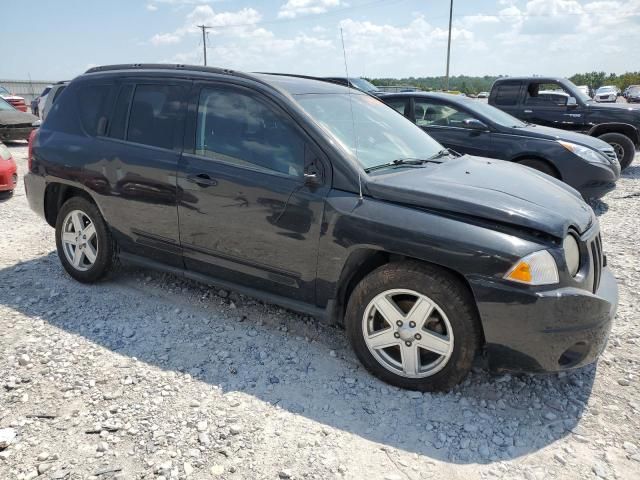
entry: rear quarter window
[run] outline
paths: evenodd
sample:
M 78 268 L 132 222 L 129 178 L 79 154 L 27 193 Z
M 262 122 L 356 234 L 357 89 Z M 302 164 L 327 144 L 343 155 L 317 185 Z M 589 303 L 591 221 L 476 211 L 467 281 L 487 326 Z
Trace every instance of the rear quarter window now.
M 107 124 L 109 112 L 109 98 L 112 86 L 108 84 L 88 84 L 80 87 L 77 97 L 77 105 L 80 121 L 83 128 L 86 133 L 92 136 L 100 135 L 104 134 Z

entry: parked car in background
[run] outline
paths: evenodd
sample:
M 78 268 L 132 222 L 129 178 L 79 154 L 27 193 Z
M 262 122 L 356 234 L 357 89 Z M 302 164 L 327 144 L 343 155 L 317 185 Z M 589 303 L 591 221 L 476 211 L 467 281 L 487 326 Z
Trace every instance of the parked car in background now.
M 582 86 L 578 86 L 577 88 L 586 95 L 592 98 L 594 94 L 593 90 L 590 86 L 586 85 L 580 85 Z
M 52 87 L 52 85 L 48 85 L 43 89 L 42 93 L 38 96 L 37 101 L 38 101 L 37 108 L 37 113 L 33 113 L 41 117 L 45 101 L 48 94 Z
M 19 96 L 14 95 L 10 92 L 4 87 L 0 86 L 0 97 L 9 103 L 18 110 L 22 112 L 27 112 L 27 106 L 24 98 Z
M 325 77 L 320 79 L 346 86 L 347 85 L 373 95 L 380 93 L 380 89 L 376 86 L 366 80 L 362 78 L 356 77 Z
M 117 258 L 222 286 L 344 325 L 348 338 L 363 366 L 381 379 L 399 387 L 420 390 L 449 390 L 467 376 L 477 353 L 484 350 L 492 368 L 541 372 L 565 370 L 594 362 L 606 344 L 617 305 L 617 285 L 605 262 L 597 217 L 575 190 L 552 178 L 516 164 L 467 156 L 456 158 L 423 131 L 370 95 L 323 81 L 202 67 L 135 64 L 94 68 L 71 82 L 31 142 L 25 185 L 30 206 L 54 228 L 58 255 L 68 274 L 80 282 L 96 282 L 110 271 Z
M 67 81 L 61 81 L 54 84 L 44 98 L 42 107 L 42 111 L 40 113 L 41 119 L 44 121 L 47 115 L 58 98 L 60 94 L 64 91 L 69 82 Z
M 636 85 L 634 86 L 630 86 L 628 90 L 626 95 L 626 99 L 628 103 L 639 103 L 640 101 L 640 85 Z
M 600 197 L 614 188 L 620 174 L 620 166 L 612 147 L 599 139 L 559 129 L 528 124 L 488 104 L 447 94 L 422 92 L 407 94 L 385 94 L 380 97 L 382 101 L 404 115 L 444 146 L 461 153 L 510 161 L 533 168 L 563 181 L 578 190 L 585 198 Z
M 571 81 L 562 78 L 546 77 L 507 77 L 496 80 L 492 87 L 488 103 L 526 122 L 584 133 L 609 143 L 614 149 L 623 170 L 630 165 L 635 156 L 636 149 L 640 147 L 640 108 L 626 104 L 603 104 L 595 102 L 576 87 Z M 566 94 L 560 102 L 560 97 L 540 95 L 541 92 L 546 92 L 560 90 Z
M 0 141 L 0 193 L 4 193 L 9 192 L 11 195 L 17 184 L 17 167 L 9 149 Z
M 40 119 L 32 114 L 20 111 L 16 109 L 6 101 L 0 98 L 0 140 L 5 142 L 10 141 L 23 140 L 27 140 L 32 130 L 40 125 Z
M 602 86 L 597 89 L 594 99 L 597 102 L 610 102 L 615 103 L 619 94 L 615 86 Z
M 478 92 L 477 98 L 479 98 L 484 99 L 489 97 L 489 92 L 480 92 L 479 94 Z

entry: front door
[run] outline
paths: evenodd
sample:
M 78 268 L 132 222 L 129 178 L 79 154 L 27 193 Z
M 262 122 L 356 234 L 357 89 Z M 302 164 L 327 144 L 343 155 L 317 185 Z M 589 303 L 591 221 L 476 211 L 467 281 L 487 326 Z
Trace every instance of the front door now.
M 311 140 L 301 131 L 289 115 L 261 94 L 244 87 L 212 83 L 196 85 L 192 102 L 196 104 L 188 123 L 186 144 L 194 144 L 190 152 L 185 149 L 178 171 L 180 237 L 187 269 L 251 287 L 311 303 L 315 300 L 315 282 L 318 244 L 328 181 L 329 169 Z M 314 183 L 305 178 L 305 174 L 317 176 Z
M 428 98 L 414 97 L 414 122 L 436 140 L 444 146 L 462 154 L 491 157 L 491 134 L 488 128 L 478 128 L 479 123 L 470 123 L 469 120 L 480 121 L 470 113 L 449 104 Z
M 585 116 L 585 107 L 579 104 L 568 105 L 568 100 L 572 95 L 561 88 L 560 84 L 551 82 L 541 83 L 530 82 L 526 89 L 524 97 L 523 110 L 523 119 L 531 123 L 568 130 L 579 131 L 583 130 L 586 121 Z

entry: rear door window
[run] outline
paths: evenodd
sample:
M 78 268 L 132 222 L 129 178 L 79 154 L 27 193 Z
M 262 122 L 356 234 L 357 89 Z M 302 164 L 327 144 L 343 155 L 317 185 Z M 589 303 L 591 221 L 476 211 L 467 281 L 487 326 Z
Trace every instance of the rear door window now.
M 406 108 L 409 102 L 408 99 L 404 99 L 400 98 L 401 99 L 385 99 L 384 102 L 385 103 L 392 108 L 401 114 L 404 115 L 409 112 L 406 112 Z
M 183 120 L 186 108 L 185 97 L 187 90 L 187 86 L 177 85 L 153 84 L 139 84 L 135 87 L 126 130 L 126 141 L 167 149 L 181 149 L 183 129 Z M 113 121 L 117 121 L 118 112 L 116 112 Z
M 510 106 L 517 105 L 521 86 L 521 82 L 504 82 L 499 84 L 496 88 L 495 103 L 498 105 L 506 106 Z

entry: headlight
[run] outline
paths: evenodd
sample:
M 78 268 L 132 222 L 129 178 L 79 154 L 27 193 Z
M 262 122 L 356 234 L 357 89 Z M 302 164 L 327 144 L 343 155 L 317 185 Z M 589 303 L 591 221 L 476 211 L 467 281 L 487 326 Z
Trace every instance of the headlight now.
M 597 151 L 588 147 L 560 140 L 557 140 L 558 143 L 571 152 L 589 162 L 593 163 L 610 164 L 610 161 L 604 156 Z
M 41 123 L 42 123 L 41 119 L 38 119 L 33 122 L 31 126 L 34 127 L 40 127 Z
M 513 267 L 505 274 L 504 278 L 511 281 L 532 285 L 546 285 L 558 283 L 559 279 L 558 271 L 556 263 L 551 254 L 546 250 L 542 250 L 528 255 L 515 263 Z
M 569 272 L 572 276 L 576 275 L 579 269 L 580 263 L 580 253 L 578 243 L 576 239 L 573 235 L 569 234 L 563 241 L 563 246 L 565 257 L 566 262 Z

